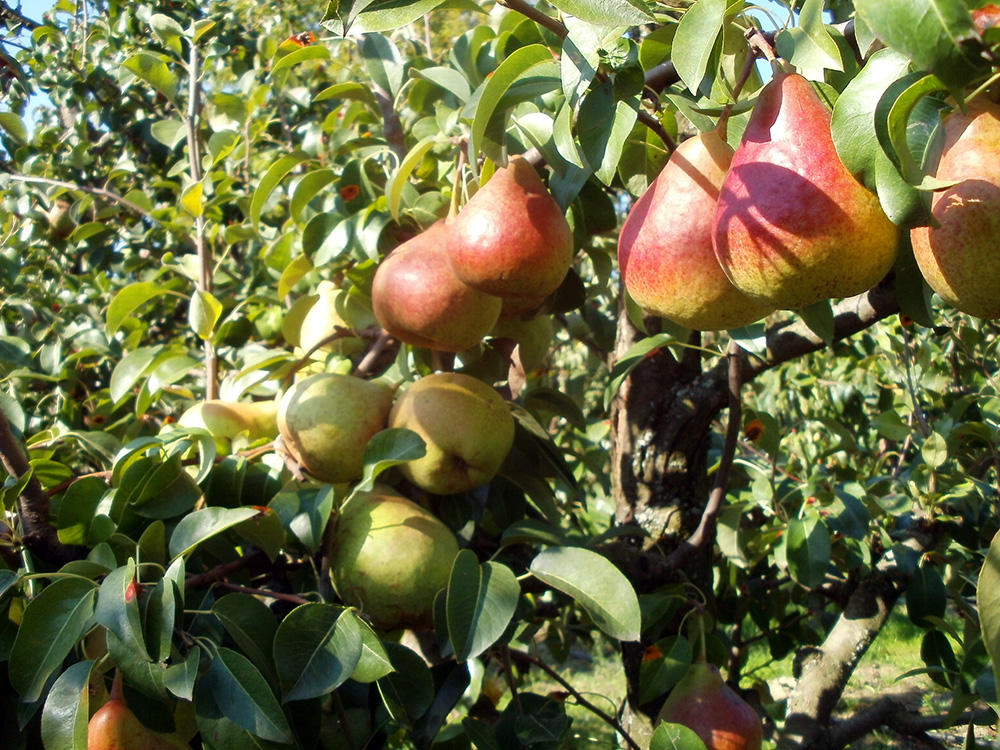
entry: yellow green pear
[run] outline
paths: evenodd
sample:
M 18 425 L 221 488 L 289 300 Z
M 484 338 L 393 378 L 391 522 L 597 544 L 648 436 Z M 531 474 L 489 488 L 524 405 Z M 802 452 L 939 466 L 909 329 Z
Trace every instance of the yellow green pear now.
M 178 424 L 183 427 L 200 428 L 207 430 L 214 437 L 232 439 L 243 433 L 247 433 L 247 438 L 252 442 L 262 438 L 272 439 L 278 435 L 277 425 L 278 403 L 274 399 L 255 402 L 240 402 L 211 399 L 194 404 L 179 417 Z
M 352 481 L 361 477 L 363 470 L 363 455 L 368 442 L 378 432 L 385 428 L 394 392 L 392 387 L 380 381 L 369 381 L 350 375 L 335 373 L 319 373 L 296 383 L 282 397 L 278 412 L 278 429 L 289 452 L 310 475 L 324 482 L 335 483 Z
M 486 484 L 494 477 L 512 447 L 515 427 L 513 416 L 496 390 L 479 379 L 460 373 L 438 373 L 426 376 L 407 387 L 396 400 L 389 417 L 389 427 L 410 429 L 418 434 L 426 444 L 425 457 L 399 465 L 399 470 L 413 484 L 430 493 L 439 494 L 459 493 Z
M 351 499 L 337 518 L 330 549 L 330 574 L 335 590 L 345 603 L 359 608 L 378 629 L 389 630 L 405 627 L 424 628 L 432 626 L 434 598 L 438 591 L 447 586 L 453 562 L 459 550 L 457 541 L 450 529 L 423 507 L 391 491 L 376 491 L 360 494 Z
M 343 312 L 347 303 L 348 294 L 331 281 L 322 281 L 317 288 L 317 299 L 302 318 L 298 344 L 304 351 L 308 351 L 335 334 L 339 333 L 343 336 L 324 345 L 320 351 L 349 355 L 364 348 L 364 342 L 353 334 L 354 327 L 345 318 Z
M 944 120 L 944 144 L 936 174 L 939 180 L 959 182 L 954 186 L 933 194 L 931 208 L 937 227 L 920 227 L 911 231 L 914 256 L 927 283 L 945 302 L 966 313 L 985 319 L 1000 318 L 1000 255 L 997 251 L 997 240 L 1000 235 L 1000 106 L 989 101 L 977 100 L 964 112 L 955 112 Z

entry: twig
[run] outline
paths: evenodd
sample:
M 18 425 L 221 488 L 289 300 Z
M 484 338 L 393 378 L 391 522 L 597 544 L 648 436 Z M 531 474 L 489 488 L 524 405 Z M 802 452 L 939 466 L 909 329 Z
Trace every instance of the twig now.
M 728 390 L 729 406 L 728 425 L 722 454 L 715 481 L 698 526 L 691 536 L 673 551 L 667 559 L 667 566 L 680 567 L 693 556 L 696 551 L 714 538 L 717 519 L 722 510 L 730 473 L 742 422 L 741 393 L 742 382 L 741 373 L 742 366 L 739 345 L 733 339 L 730 343 L 727 355 L 728 361 Z
M 376 363 L 382 355 L 385 350 L 394 342 L 398 343 L 396 339 L 384 331 L 382 331 L 372 346 L 366 353 L 355 369 L 354 374 L 359 377 L 366 377 L 371 374 Z
M 568 30 L 560 21 L 545 14 L 533 6 L 523 0 L 498 0 L 499 4 L 513 11 L 517 12 L 534 21 L 545 28 L 556 34 L 559 38 L 564 39 L 568 36 Z
M 660 121 L 650 113 L 640 109 L 638 113 L 638 119 L 658 136 L 664 144 L 669 153 L 673 153 L 677 146 L 676 141 L 667 132 Z
M 613 728 L 624 740 L 632 750 L 641 750 L 640 746 L 626 731 L 617 719 L 596 706 L 585 698 L 554 669 L 539 659 L 524 652 L 509 649 L 510 656 L 516 660 L 528 663 L 542 670 L 552 679 L 558 683 L 575 699 L 578 704 L 592 713 Z
M 117 203 L 136 214 L 143 217 L 155 220 L 149 212 L 126 198 L 108 189 L 83 185 L 55 179 L 16 174 L 10 174 L 11 180 L 18 182 L 44 184 L 82 192 L 105 198 L 112 202 Z
M 18 506 L 22 526 L 21 535 L 26 546 L 43 560 L 61 566 L 67 562 L 85 557 L 87 551 L 85 547 L 67 546 L 59 542 L 57 530 L 50 522 L 50 499 L 35 476 L 31 476 L 20 494 Z M 31 471 L 30 463 L 14 435 L 5 413 L 0 409 L 0 462 L 9 475 L 16 480 L 20 480 Z
M 296 595 L 262 589 L 252 588 L 226 582 L 218 582 L 216 586 L 233 592 L 249 594 L 288 602 L 299 605 L 311 603 L 309 599 Z
M 512 699 L 517 715 L 520 716 L 524 713 L 523 708 L 513 672 L 511 659 L 513 652 L 506 643 L 499 648 L 499 658 L 507 683 L 512 695 Z
M 383 119 L 383 124 L 386 143 L 401 162 L 406 157 L 407 151 L 404 133 L 398 114 L 395 109 L 391 95 L 375 82 L 370 82 L 373 94 L 379 106 Z
M 221 564 L 210 570 L 203 573 L 189 576 L 185 579 L 185 589 L 196 589 L 208 586 L 250 566 L 265 556 L 262 551 L 258 551 L 228 563 Z

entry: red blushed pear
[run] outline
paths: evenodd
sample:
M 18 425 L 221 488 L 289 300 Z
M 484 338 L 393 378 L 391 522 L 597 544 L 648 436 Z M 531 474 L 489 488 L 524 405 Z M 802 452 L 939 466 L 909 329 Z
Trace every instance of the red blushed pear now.
M 499 298 L 474 289 L 457 278 L 449 262 L 446 245 L 448 230 L 444 221 L 439 221 L 422 233 L 402 244 L 383 260 L 373 279 L 372 300 L 374 313 L 379 323 L 388 333 L 409 344 L 449 352 L 460 352 L 475 346 L 494 326 L 499 316 L 502 303 Z
M 498 169 L 454 218 L 448 220 L 449 231 L 447 237 L 451 264 L 457 277 L 479 291 L 506 298 L 544 298 L 557 289 L 569 270 L 574 254 L 572 231 L 563 213 L 530 163 L 520 157 L 511 157 L 507 167 Z
M 709 750 L 761 750 L 763 737 L 762 721 L 755 710 L 724 682 L 717 667 L 699 659 L 691 665 L 685 674 L 673 689 L 660 711 L 657 721 L 684 725 L 696 733 Z
M 944 119 L 945 142 L 936 175 L 939 180 L 959 182 L 952 187 L 933 194 L 932 213 L 939 227 L 921 227 L 911 231 L 914 255 L 923 275 L 933 290 L 949 304 L 966 313 L 988 319 L 1000 317 L 1000 255 L 997 251 L 997 239 L 1000 235 L 1000 106 L 988 101 L 977 101 L 964 113 L 958 111 Z
M 710 131 L 688 139 L 679 145 L 657 178 L 632 208 L 621 231 L 618 249 L 619 264 L 626 288 L 636 303 L 646 311 L 692 329 L 711 330 L 734 328 L 750 324 L 771 312 L 774 306 L 743 294 L 728 279 L 715 256 L 712 243 L 712 228 L 719 191 L 733 156 L 733 150 L 718 132 Z
M 900 232 L 884 214 L 875 196 L 861 185 L 842 164 L 835 150 L 830 129 L 831 115 L 806 79 L 797 74 L 779 73 L 763 89 L 720 191 L 713 236 L 715 253 L 726 274 L 741 291 L 781 309 L 799 309 L 828 298 L 845 297 L 862 293 L 879 282 L 894 264 Z

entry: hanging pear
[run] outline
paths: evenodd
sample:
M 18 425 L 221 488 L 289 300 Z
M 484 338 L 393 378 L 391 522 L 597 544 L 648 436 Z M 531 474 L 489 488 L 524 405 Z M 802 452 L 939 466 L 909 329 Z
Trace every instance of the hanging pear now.
M 632 208 L 621 231 L 618 249 L 619 265 L 626 288 L 637 304 L 649 313 L 666 318 L 680 325 L 697 330 L 718 330 L 744 326 L 762 318 L 774 309 L 769 303 L 749 297 L 737 289 L 728 279 L 715 256 L 712 244 L 712 228 L 719 191 L 733 157 L 733 150 L 718 132 L 710 131 L 688 139 L 678 146 L 661 172 Z
M 574 254 L 572 231 L 562 211 L 530 163 L 521 157 L 512 157 L 506 167 L 498 169 L 491 178 L 448 223 L 447 240 L 452 267 L 457 277 L 479 291 L 505 298 L 544 298 L 557 289 L 569 270 Z
M 939 227 L 920 227 L 911 231 L 914 256 L 924 277 L 933 290 L 949 304 L 966 313 L 987 319 L 1000 318 L 1000 256 L 997 252 L 997 238 L 1000 234 L 1000 106 L 988 101 L 977 101 L 965 112 L 955 112 L 946 118 L 944 124 L 945 141 L 936 174 L 938 179 L 959 182 L 952 187 L 933 194 L 931 212 Z
M 778 73 L 762 91 L 721 189 L 715 218 L 714 245 L 717 258 L 734 285 L 747 294 L 782 309 L 799 309 L 828 298 L 845 297 L 861 293 L 878 283 L 894 264 L 900 233 L 881 209 L 876 196 L 863 187 L 842 164 L 835 150 L 830 129 L 831 115 L 806 79 L 795 73 Z
M 673 689 L 660 711 L 657 721 L 684 725 L 694 731 L 705 744 L 708 750 L 761 750 L 763 738 L 762 722 L 755 710 L 724 682 L 716 666 L 699 659 L 690 665 L 689 669 Z
M 191 750 L 191 746 L 177 734 L 156 732 L 142 724 L 137 717 L 127 706 L 122 693 L 121 674 L 117 670 L 109 700 L 91 717 L 88 726 L 88 750 Z

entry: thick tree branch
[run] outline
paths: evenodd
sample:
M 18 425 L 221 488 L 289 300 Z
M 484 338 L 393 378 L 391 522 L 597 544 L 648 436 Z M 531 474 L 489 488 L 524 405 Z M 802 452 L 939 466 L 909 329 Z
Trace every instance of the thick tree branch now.
M 60 567 L 67 562 L 84 557 L 88 551 L 85 547 L 67 546 L 59 541 L 56 528 L 50 523 L 50 501 L 37 478 L 32 475 L 19 496 L 19 513 L 22 525 L 21 534 L 25 545 L 42 560 Z M 5 414 L 0 409 L 0 462 L 9 475 L 16 480 L 21 479 L 31 471 L 29 462 L 15 437 Z
M 843 612 L 821 646 L 802 650 L 797 657 L 798 680 L 788 700 L 784 732 L 777 746 L 783 750 L 822 750 L 833 749 L 825 735 L 835 708 L 856 666 L 886 622 L 899 597 L 906 589 L 909 579 L 906 562 L 897 555 L 887 553 L 851 595 Z M 935 536 L 919 527 L 904 544 L 910 553 L 921 554 L 933 546 Z
M 25 16 L 17 9 L 12 8 L 7 1 L 0 0 L 0 21 L 7 23 L 9 25 L 20 25 L 30 32 L 38 28 L 41 24 Z
M 988 708 L 965 712 L 956 718 L 949 715 L 921 715 L 911 710 L 895 696 L 885 696 L 857 712 L 847 719 L 836 723 L 830 728 L 823 745 L 831 750 L 847 747 L 850 743 L 867 735 L 881 727 L 887 727 L 905 736 L 926 737 L 926 732 L 941 729 L 947 726 L 958 726 L 972 723 L 985 726 L 992 725 L 996 720 L 996 714 Z

